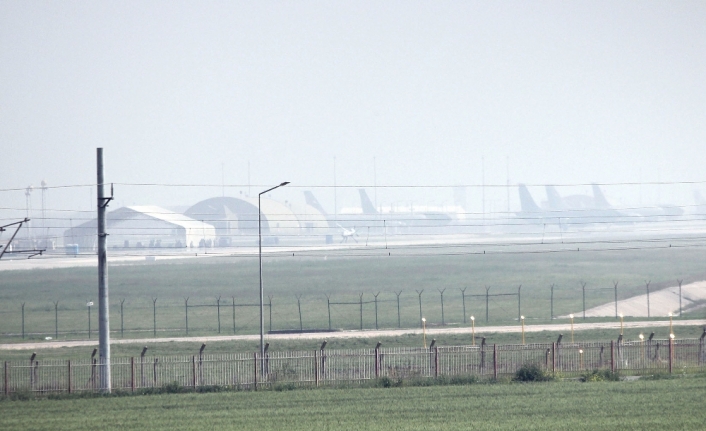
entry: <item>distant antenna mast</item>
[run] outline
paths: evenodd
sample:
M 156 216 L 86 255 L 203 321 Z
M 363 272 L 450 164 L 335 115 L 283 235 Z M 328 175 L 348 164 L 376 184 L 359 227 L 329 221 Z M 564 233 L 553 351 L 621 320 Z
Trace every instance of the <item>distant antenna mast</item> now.
M 507 205 L 507 214 L 509 217 L 510 211 L 510 187 L 509 166 L 509 156 L 506 156 L 506 183 Z
M 334 155 L 333 159 L 334 189 L 334 220 L 337 221 L 337 193 L 336 172 L 336 158 Z
M 377 211 L 379 211 L 377 204 L 377 190 L 376 171 L 376 157 L 373 157 L 374 178 L 374 202 L 376 210 Z
M 44 236 L 44 241 L 46 245 L 48 238 L 48 233 L 46 229 L 46 225 L 45 204 L 45 195 L 47 188 L 47 184 L 44 178 L 41 182 L 41 188 L 42 192 L 41 199 L 42 210 L 41 208 L 42 226 L 42 232 Z
M 484 156 L 482 156 L 482 219 L 484 225 L 485 223 L 485 186 L 484 165 Z

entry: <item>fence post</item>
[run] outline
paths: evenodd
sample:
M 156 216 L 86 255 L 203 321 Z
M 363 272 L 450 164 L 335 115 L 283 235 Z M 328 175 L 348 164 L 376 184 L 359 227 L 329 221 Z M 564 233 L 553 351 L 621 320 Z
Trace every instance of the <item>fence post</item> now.
M 135 388 L 135 368 L 134 357 L 132 357 L 130 358 L 131 378 L 131 391 L 134 392 Z
M 232 297 L 232 311 L 233 329 L 233 334 L 237 333 L 236 332 L 235 305 L 235 299 L 236 298 Z
M 154 358 L 153 369 L 153 379 L 154 387 L 157 387 L 158 380 L 157 377 L 157 370 L 158 358 Z
M 296 294 L 298 295 L 295 295 L 297 299 L 298 311 L 299 315 L 300 327 L 300 332 L 303 332 L 303 327 L 302 318 L 301 307 L 300 302 L 301 294 Z
M 482 337 L 481 341 L 480 350 L 480 354 L 481 358 L 480 363 L 480 373 L 482 376 L 485 372 L 485 349 L 486 341 L 485 337 Z
M 545 369 L 548 370 L 550 365 L 550 357 L 551 349 L 548 348 L 545 353 Z
M 59 301 L 54 301 L 55 309 L 55 339 L 59 340 L 58 339 L 58 305 Z
M 679 285 L 679 317 L 682 318 L 682 286 L 683 280 L 677 280 Z
M 155 339 L 156 337 L 156 304 L 157 298 L 155 297 L 156 298 L 152 298 L 153 304 L 153 335 Z
M 493 349 L 493 359 L 494 379 L 496 379 L 497 381 L 498 373 L 498 355 L 497 344 L 494 344 Z
M 319 384 L 319 378 L 318 361 L 318 357 L 317 352 L 318 351 L 314 350 L 314 367 L 315 383 L 318 388 Z
M 379 368 L 380 364 L 379 357 L 379 349 L 380 343 L 378 343 L 378 344 L 374 350 L 375 370 L 375 379 L 379 378 L 379 374 L 380 370 Z
M 615 364 L 614 355 L 615 341 L 613 340 L 611 340 L 610 349 L 610 362 L 611 372 L 615 372 Z
M 439 353 L 439 349 L 437 345 L 435 348 L 435 378 L 438 378 L 439 376 L 439 368 L 440 362 Z
M 221 333 L 221 329 L 220 310 L 220 304 L 221 296 L 217 297 L 217 315 L 218 331 L 219 335 Z
M 324 340 L 320 348 L 321 357 L 320 362 L 321 360 L 320 373 L 324 378 L 326 373 L 325 369 L 326 363 L 325 365 L 326 360 L 326 356 L 325 349 L 327 342 L 327 340 Z
M 486 289 L 486 323 L 490 322 L 489 321 L 489 294 L 490 286 L 487 286 Z
M 258 364 L 257 352 L 255 352 L 254 355 L 254 390 L 257 391 L 257 387 L 258 381 L 257 376 L 258 378 L 258 373 L 257 362 Z
M 669 340 L 669 346 L 668 344 L 669 352 L 669 358 L 668 362 L 669 374 L 672 374 L 673 368 L 673 363 L 674 343 L 674 339 L 670 337 Z
M 72 367 L 71 360 L 69 360 L 67 361 L 68 367 L 68 373 L 67 378 L 68 388 L 68 392 L 69 394 L 72 393 Z
M 556 360 L 557 344 L 558 343 L 554 342 L 552 344 L 552 374 L 555 375 L 556 373 Z
M 273 295 L 268 295 L 268 302 L 269 316 L 268 331 L 272 331 L 272 303 Z
M 126 299 L 122 299 L 120 302 L 120 309 L 121 329 L 121 338 L 124 338 L 124 320 L 123 307 L 125 300 Z
M 362 297 L 363 299 L 363 293 L 361 293 L 359 298 L 360 310 L 360 330 L 363 330 L 363 302 Z
M 186 335 L 188 335 L 188 299 L 190 298 L 186 297 L 184 298 L 185 302 L 185 323 Z
M 192 355 L 192 385 L 195 391 L 197 386 L 196 375 L 197 375 L 196 370 L 196 359 L 195 355 Z

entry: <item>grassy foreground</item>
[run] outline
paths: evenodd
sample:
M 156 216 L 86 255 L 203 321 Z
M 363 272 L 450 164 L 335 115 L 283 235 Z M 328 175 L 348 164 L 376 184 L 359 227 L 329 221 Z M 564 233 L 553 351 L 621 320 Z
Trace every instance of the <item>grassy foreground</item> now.
M 706 414 L 703 409 L 703 398 L 706 393 L 706 378 L 700 376 L 688 378 L 590 383 L 477 384 L 462 386 L 444 386 L 365 389 L 339 389 L 192 394 L 24 401 L 0 401 L 0 429 L 44 429 L 65 430 L 104 429 L 252 429 L 263 430 L 360 429 L 383 430 L 422 429 L 426 430 L 475 429 L 493 430 L 500 429 L 563 429 L 582 430 L 703 429 Z

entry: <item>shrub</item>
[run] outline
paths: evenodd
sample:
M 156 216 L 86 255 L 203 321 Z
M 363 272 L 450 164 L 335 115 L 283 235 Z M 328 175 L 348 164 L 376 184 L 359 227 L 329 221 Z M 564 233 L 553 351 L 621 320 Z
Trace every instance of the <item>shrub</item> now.
M 545 372 L 539 365 L 535 364 L 524 364 L 521 368 L 517 370 L 513 379 L 514 381 L 523 382 L 530 382 L 549 381 L 554 380 L 554 376 L 549 373 Z
M 582 374 L 580 378 L 581 382 L 588 382 L 611 381 L 620 381 L 620 373 L 612 371 L 608 369 L 602 369 L 600 370 L 595 370 Z

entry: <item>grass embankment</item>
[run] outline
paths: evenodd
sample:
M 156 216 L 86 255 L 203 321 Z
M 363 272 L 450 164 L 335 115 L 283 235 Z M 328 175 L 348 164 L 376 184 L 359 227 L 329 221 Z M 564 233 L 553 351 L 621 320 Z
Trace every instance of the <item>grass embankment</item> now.
M 400 291 L 400 327 L 417 327 L 419 323 L 419 297 L 416 291 L 422 291 L 422 312 L 430 325 L 461 325 L 465 322 L 461 289 L 465 289 L 465 316 L 474 315 L 477 323 L 486 322 L 485 286 L 490 286 L 490 294 L 510 294 L 490 298 L 488 306 L 489 324 L 517 324 L 517 292 L 521 284 L 522 312 L 528 323 L 550 323 L 550 285 L 554 283 L 554 315 L 579 314 L 583 307 L 581 281 L 586 283 L 586 308 L 614 301 L 613 281 L 619 281 L 618 296 L 624 298 L 645 293 L 644 280 L 651 280 L 652 291 L 675 283 L 678 278 L 686 282 L 704 279 L 703 265 L 706 249 L 674 250 L 593 251 L 539 254 L 516 254 L 447 256 L 384 256 L 360 258 L 329 257 L 268 257 L 264 270 L 265 295 L 272 295 L 272 329 L 295 329 L 301 327 L 296 295 L 301 295 L 301 325 L 305 328 L 329 328 L 326 293 L 332 302 L 352 303 L 331 305 L 331 324 L 333 328 L 360 329 L 359 294 L 363 294 L 363 328 L 372 329 L 376 327 L 374 297 L 379 291 L 377 325 L 381 328 L 398 328 L 397 295 Z M 186 323 L 185 298 L 189 298 L 189 335 L 218 335 L 218 309 L 215 298 L 220 297 L 221 334 L 256 334 L 259 327 L 258 307 L 235 307 L 235 332 L 233 321 L 233 297 L 237 305 L 258 303 L 258 260 L 247 258 L 215 258 L 202 260 L 185 260 L 114 266 L 110 268 L 111 329 L 118 332 L 121 327 L 120 301 L 124 300 L 122 322 L 126 337 L 148 338 L 153 336 L 153 325 L 156 318 L 158 336 L 184 336 Z M 21 304 L 25 302 L 25 331 L 28 339 L 37 341 L 55 335 L 57 322 L 59 339 L 86 339 L 88 323 L 86 300 L 96 301 L 96 274 L 94 267 L 21 271 L 3 271 L 0 280 L 0 342 L 21 342 Z M 97 337 L 97 309 L 94 305 L 91 316 L 93 337 Z M 440 291 L 444 291 L 444 311 L 442 316 Z M 702 310 L 683 317 L 703 317 Z M 269 314 L 266 310 L 265 322 L 269 329 Z M 156 317 L 153 312 L 154 297 L 156 301 Z
M 498 430 L 511 429 L 537 430 L 558 429 L 585 430 L 628 430 L 661 429 L 702 430 L 706 419 L 702 399 L 706 392 L 706 379 L 701 376 L 675 379 L 587 383 L 574 382 L 518 384 L 476 384 L 460 386 L 440 386 L 373 389 L 368 388 L 216 393 L 200 394 L 169 394 L 149 396 L 47 399 L 26 402 L 5 400 L 0 403 L 0 429 L 44 429 L 77 431 L 91 429 L 153 430 L 198 429 L 309 430 L 314 429 L 427 430 L 470 429 Z

